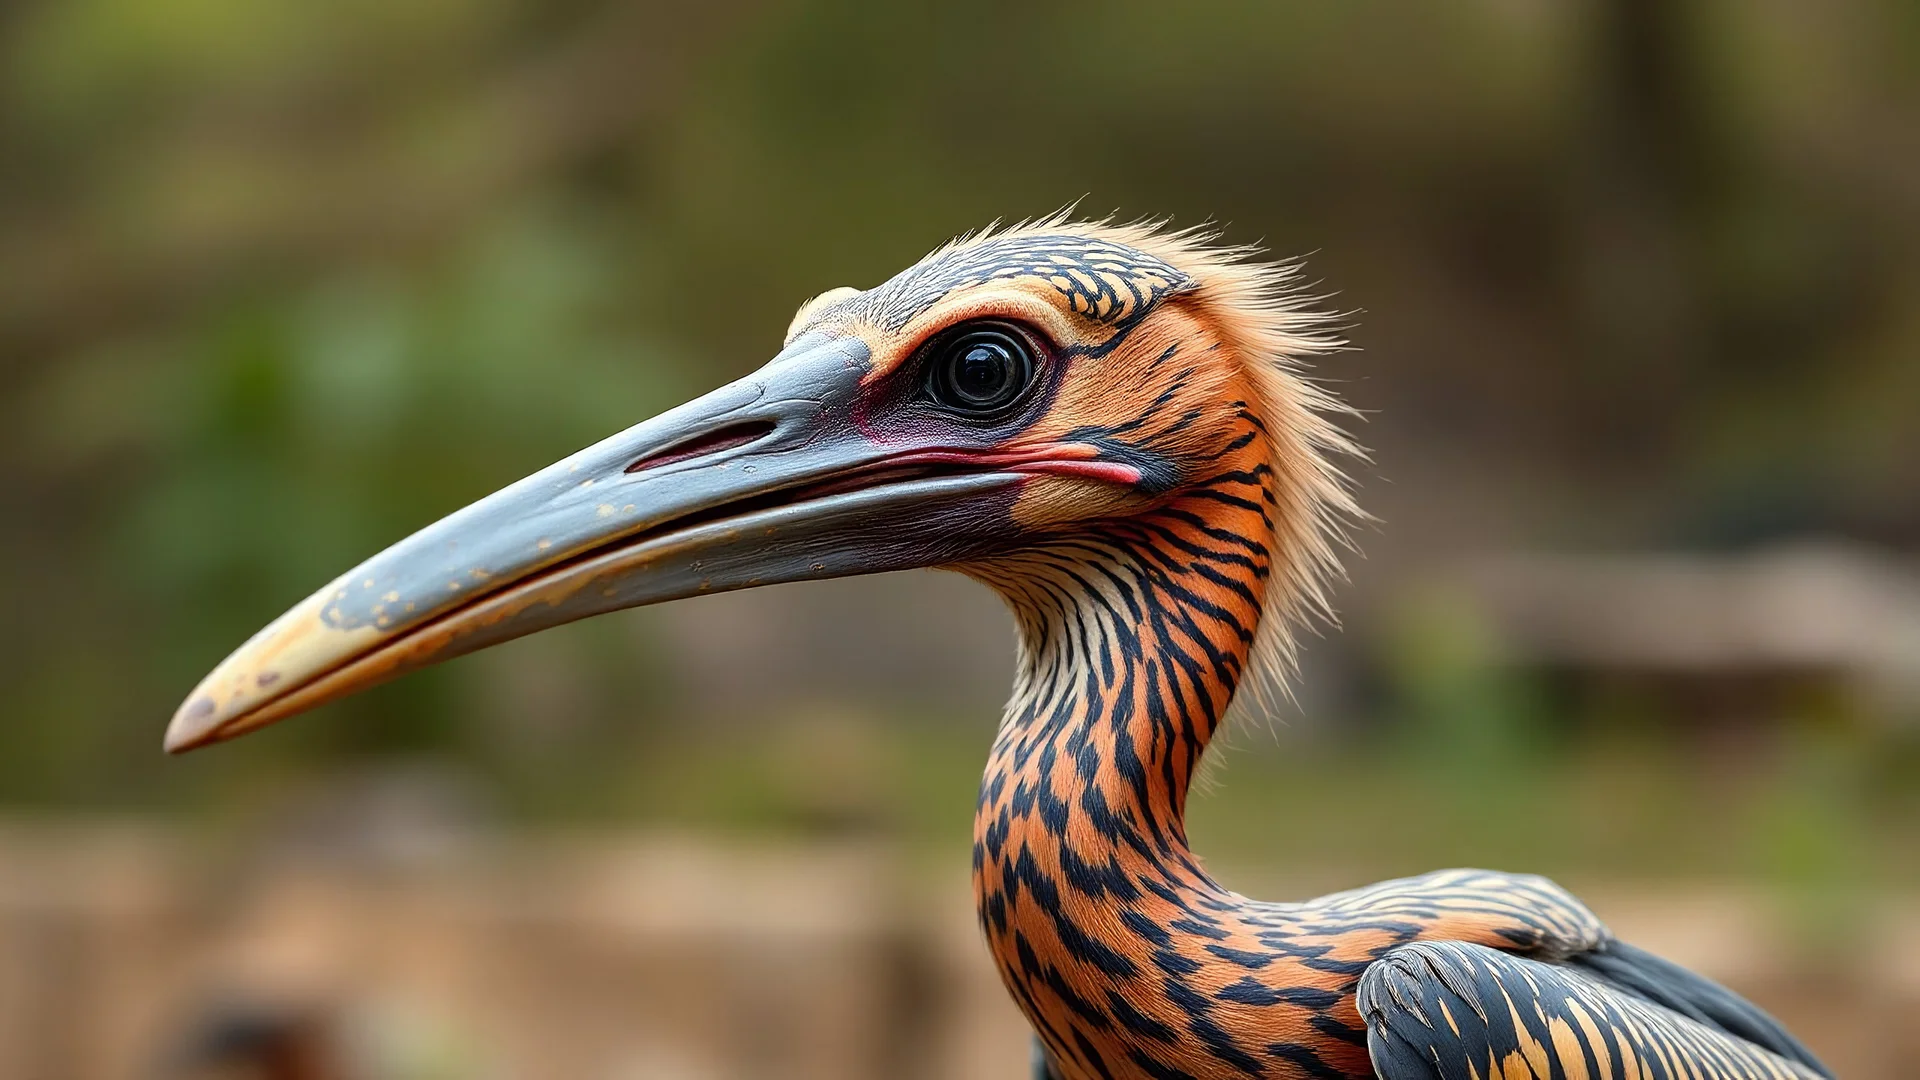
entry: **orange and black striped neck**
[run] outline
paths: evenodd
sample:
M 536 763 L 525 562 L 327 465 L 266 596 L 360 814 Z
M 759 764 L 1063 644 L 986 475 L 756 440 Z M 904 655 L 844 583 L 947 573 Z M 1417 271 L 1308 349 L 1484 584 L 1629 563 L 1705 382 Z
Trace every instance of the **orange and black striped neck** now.
M 1028 823 L 1058 839 L 1081 817 L 1086 829 L 1143 857 L 1184 859 L 1184 806 L 1190 782 L 1249 663 L 1272 566 L 1277 505 L 1265 437 L 1252 414 L 1242 411 L 1245 434 L 1167 503 L 1151 511 L 1045 540 L 987 566 L 969 568 L 1006 597 L 1019 623 L 1020 655 L 1014 690 L 992 752 L 980 795 L 979 841 L 997 846 Z
M 1075 968 L 1124 978 L 1148 958 L 1129 955 L 1145 944 L 1139 934 L 1077 915 L 1076 904 L 1114 896 L 1129 914 L 1141 908 L 1231 903 L 1190 854 L 1182 820 L 1191 780 L 1249 663 L 1272 566 L 1277 506 L 1267 441 L 1257 418 L 1243 411 L 1244 430 L 1202 475 L 1157 509 L 1048 540 L 973 572 L 1002 592 L 1017 615 L 1021 645 L 1017 682 L 984 776 L 975 819 L 974 874 L 981 921 L 1015 996 L 1030 992 L 1018 971 L 1039 969 L 1055 957 Z M 1029 1017 L 1046 1010 L 1026 998 Z
M 1447 871 L 1296 903 L 1262 903 L 1215 884 L 1188 847 L 1183 818 L 1191 780 L 1250 664 L 1271 578 L 1286 580 L 1284 495 L 1263 424 L 1242 405 L 1212 464 L 1151 510 L 1045 540 L 969 571 L 999 589 L 1017 614 L 1021 638 L 1019 676 L 982 782 L 974 823 L 974 883 L 979 919 L 1003 981 L 1033 1027 L 1060 1080 L 1143 1077 L 1159 1080 L 1331 1080 L 1374 1075 L 1355 994 L 1362 974 L 1389 951 L 1421 938 L 1564 955 L 1595 947 L 1606 935 L 1588 911 L 1543 880 L 1477 871 Z

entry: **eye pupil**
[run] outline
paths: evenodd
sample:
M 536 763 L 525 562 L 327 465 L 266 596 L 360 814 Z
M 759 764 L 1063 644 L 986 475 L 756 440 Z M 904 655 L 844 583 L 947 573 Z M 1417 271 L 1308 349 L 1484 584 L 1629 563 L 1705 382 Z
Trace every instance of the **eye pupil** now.
M 1021 398 L 1034 373 L 1033 357 L 1024 339 L 1008 328 L 984 327 L 963 331 L 936 345 L 931 360 L 929 385 L 934 399 L 944 406 L 977 419 L 996 418 Z
M 967 397 L 991 399 L 1011 375 L 1011 358 L 1004 349 L 996 344 L 981 343 L 970 347 L 960 359 L 956 375 L 957 388 Z

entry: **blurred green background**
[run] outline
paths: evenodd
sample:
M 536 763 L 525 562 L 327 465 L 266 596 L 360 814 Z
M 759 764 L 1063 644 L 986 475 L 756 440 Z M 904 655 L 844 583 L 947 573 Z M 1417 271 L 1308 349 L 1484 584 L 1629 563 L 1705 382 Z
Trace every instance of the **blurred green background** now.
M 1299 703 L 1240 734 L 1193 813 L 1195 843 L 1235 884 L 1273 873 L 1328 886 L 1459 863 L 1540 871 L 1595 889 L 1711 883 L 1775 896 L 1813 969 L 1876 950 L 1869 910 L 1920 885 L 1920 6 L 1901 0 L 1522 0 L 909 5 L 831 0 L 622 3 L 605 0 L 25 0 L 0 11 L 0 806 L 18 820 L 131 819 L 231 845 L 260 817 L 373 770 L 430 772 L 507 830 L 664 828 L 798 845 L 862 838 L 931 865 L 963 864 L 973 787 L 1011 667 L 1011 625 L 984 591 L 940 575 L 792 587 L 613 616 L 454 663 L 213 752 L 165 760 L 158 738 L 178 698 L 234 644 L 342 568 L 470 499 L 769 358 L 795 305 L 831 285 L 872 285 L 957 231 L 1059 209 L 1217 223 L 1228 239 L 1302 255 L 1359 347 L 1321 362 L 1318 373 L 1364 413 L 1360 500 L 1381 519 L 1360 531 L 1340 630 L 1309 642 Z

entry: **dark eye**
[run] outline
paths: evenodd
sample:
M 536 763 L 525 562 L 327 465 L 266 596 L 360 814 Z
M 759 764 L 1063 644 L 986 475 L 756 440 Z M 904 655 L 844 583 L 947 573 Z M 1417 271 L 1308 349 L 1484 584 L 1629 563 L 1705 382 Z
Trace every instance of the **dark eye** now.
M 1020 399 L 1034 378 L 1035 366 L 1031 348 L 1022 335 L 1008 327 L 989 325 L 960 330 L 935 344 L 929 363 L 929 390 L 934 399 L 943 406 L 976 419 L 996 419 Z

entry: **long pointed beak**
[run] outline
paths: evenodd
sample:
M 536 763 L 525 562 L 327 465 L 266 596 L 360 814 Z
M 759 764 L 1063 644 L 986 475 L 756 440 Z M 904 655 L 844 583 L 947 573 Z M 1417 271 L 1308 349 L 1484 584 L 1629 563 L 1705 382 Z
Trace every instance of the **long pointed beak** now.
M 903 453 L 864 434 L 853 412 L 861 378 L 869 369 L 867 347 L 857 339 L 813 335 L 795 342 L 759 372 L 604 440 L 434 523 L 339 577 L 256 634 L 203 679 L 172 719 L 164 745 L 175 753 L 236 736 L 416 669 L 553 626 L 613 610 L 749 586 L 939 564 L 964 557 L 1007 520 L 1004 513 L 983 512 L 983 501 L 1011 506 L 1021 475 L 985 466 L 973 471 L 903 466 Z

